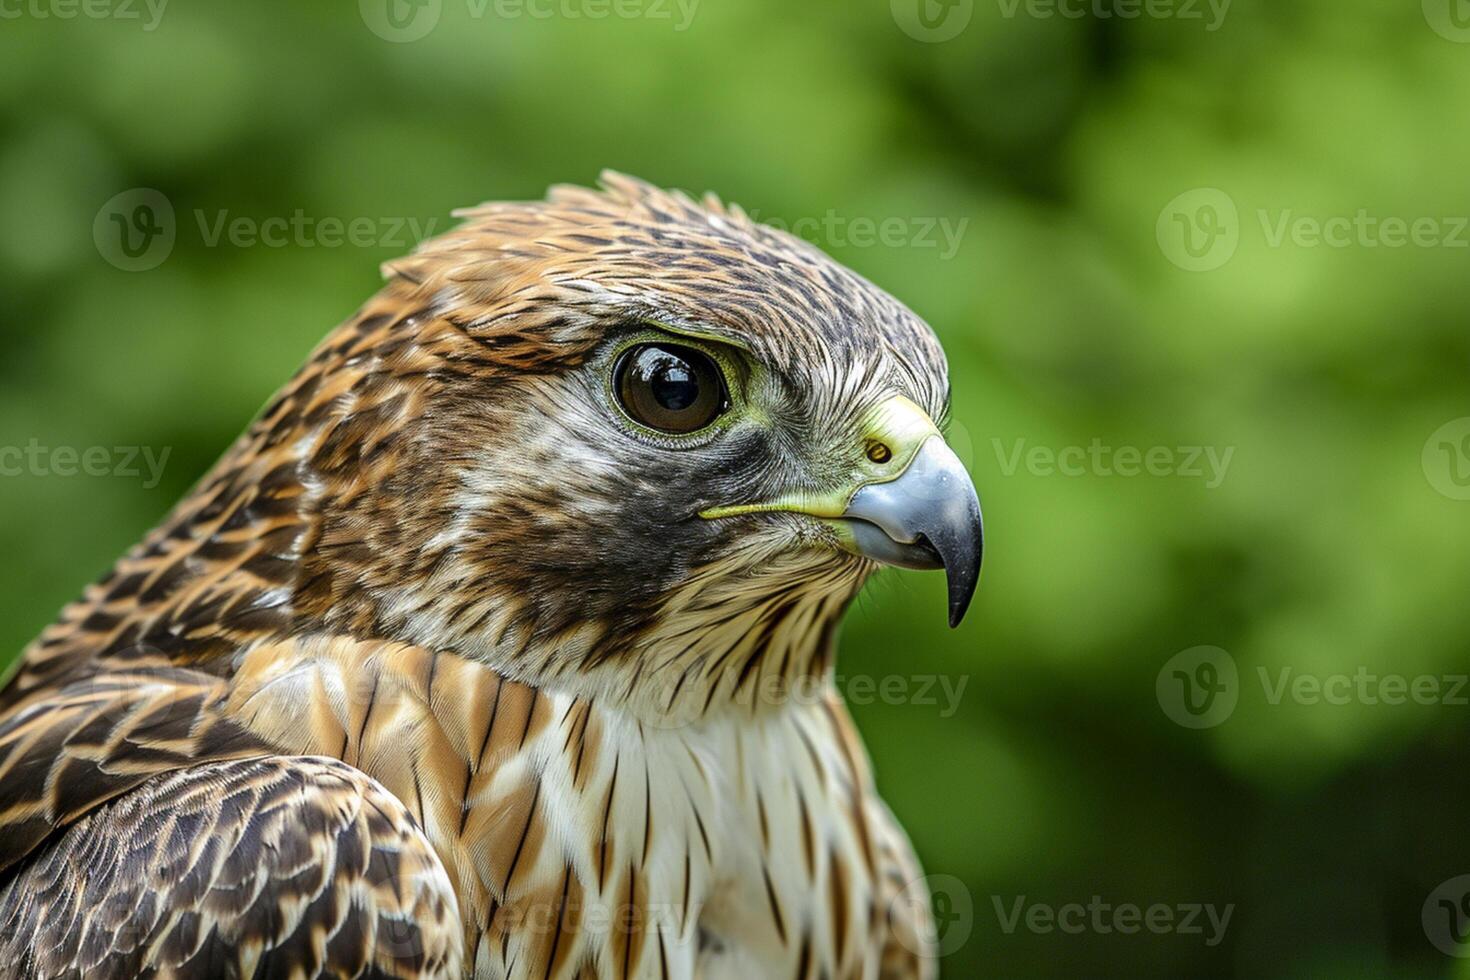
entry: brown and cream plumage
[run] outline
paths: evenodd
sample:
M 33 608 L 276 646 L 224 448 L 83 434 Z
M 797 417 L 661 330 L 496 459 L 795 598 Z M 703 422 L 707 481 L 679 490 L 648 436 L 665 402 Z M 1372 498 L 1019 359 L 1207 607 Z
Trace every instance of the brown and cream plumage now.
M 35 642 L 0 699 L 0 976 L 157 977 L 913 978 L 933 975 L 927 913 L 895 898 L 921 876 L 907 840 L 875 791 L 862 746 L 830 678 L 837 622 L 877 562 L 947 569 L 955 621 L 973 592 L 980 556 L 979 508 L 968 478 L 936 432 L 949 396 L 944 356 L 927 327 L 898 302 L 797 239 L 751 222 L 740 210 L 606 174 L 602 191 L 557 187 L 545 203 L 481 205 L 460 228 L 388 267 L 386 288 L 336 331 L 179 507 Z

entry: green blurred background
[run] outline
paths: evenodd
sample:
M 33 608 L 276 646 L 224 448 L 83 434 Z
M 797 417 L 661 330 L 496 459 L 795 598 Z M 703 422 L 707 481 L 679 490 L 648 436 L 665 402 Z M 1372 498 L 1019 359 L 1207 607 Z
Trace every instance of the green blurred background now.
M 539 198 L 551 182 L 591 182 L 603 166 L 731 200 L 802 231 L 929 319 L 950 351 L 957 443 L 986 501 L 991 546 L 979 598 L 962 630 L 944 629 L 942 585 L 931 576 L 884 574 L 847 621 L 841 666 L 883 786 L 941 892 L 947 977 L 1467 977 L 1450 918 L 1470 869 L 1469 698 L 1470 634 L 1470 330 L 1470 5 L 1461 0 L 1236 0 L 1225 9 L 1192 0 L 953 1 L 621 0 L 541 0 L 532 7 L 465 0 L 244 4 L 94 0 L 96 17 L 56 0 L 4 0 L 0 31 L 0 446 L 170 448 L 163 480 L 24 474 L 0 479 L 0 664 L 184 493 L 321 336 L 378 287 L 377 265 L 412 246 L 410 221 L 444 231 L 451 208 L 488 199 Z M 1076 933 L 1010 924 L 1014 910 L 1091 903 L 1232 908 L 1226 929 L 1119 932 L 1110 913 Z M 127 272 L 109 207 L 131 220 L 141 187 L 157 190 L 175 212 L 174 237 Z M 1276 691 L 1282 677 L 1434 678 L 1437 695 L 1391 705 L 1357 680 L 1342 704 Z M 282 247 L 211 239 L 217 222 L 300 214 L 308 228 Z M 1223 697 L 1191 727 L 1171 720 L 1207 645 Z M 1189 467 L 1190 446 L 1234 453 L 1219 480 Z M 368 244 L 334 244 L 328 219 L 368 221 Z M 1157 447 L 1155 473 L 1120 476 L 1112 465 Z M 1045 465 L 1071 446 L 1089 451 L 1079 473 Z M 1341 215 L 1355 224 L 1327 245 L 1311 229 Z M 867 697 L 866 680 L 889 677 L 888 697 Z M 1093 462 L 1092 445 L 1126 454 Z

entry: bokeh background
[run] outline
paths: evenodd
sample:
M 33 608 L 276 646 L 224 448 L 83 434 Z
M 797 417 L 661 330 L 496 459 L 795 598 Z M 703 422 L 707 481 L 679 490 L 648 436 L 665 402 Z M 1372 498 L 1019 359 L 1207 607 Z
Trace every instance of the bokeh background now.
M 186 491 L 322 335 L 378 287 L 377 264 L 411 248 L 415 229 L 448 229 L 450 209 L 490 198 L 538 198 L 551 182 L 591 182 L 607 166 L 695 192 L 713 190 L 805 235 L 902 298 L 934 325 L 950 353 L 955 388 L 953 438 L 978 479 L 989 520 L 990 555 L 976 606 L 960 631 L 945 630 L 938 577 L 884 574 L 847 621 L 840 667 L 888 798 L 911 832 L 940 897 L 946 977 L 1470 977 L 1458 940 L 1470 927 L 1470 740 L 1470 419 L 1470 5 L 1462 0 L 1060 0 L 618 0 L 369 0 L 328 4 L 4 0 L 0 19 L 0 447 L 145 447 L 170 454 L 161 476 L 65 476 L 62 458 L 0 476 L 0 663 L 4 663 Z M 1047 909 L 1082 929 L 1046 928 Z

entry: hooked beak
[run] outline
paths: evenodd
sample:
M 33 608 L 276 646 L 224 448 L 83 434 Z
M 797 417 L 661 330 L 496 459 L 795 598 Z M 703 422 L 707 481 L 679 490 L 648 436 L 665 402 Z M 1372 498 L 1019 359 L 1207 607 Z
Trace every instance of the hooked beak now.
M 901 567 L 923 569 L 944 569 L 947 575 L 950 626 L 957 627 L 965 615 L 976 588 L 983 557 L 983 519 L 977 492 L 961 461 L 937 433 L 926 440 L 903 473 L 894 481 L 865 485 L 855 493 L 841 518 L 851 526 L 852 550 L 873 560 Z
M 867 451 L 855 484 L 829 494 L 801 494 L 768 503 L 716 508 L 700 514 L 709 519 L 757 512 L 782 511 L 802 513 L 823 519 L 846 550 L 884 564 L 913 569 L 944 569 L 947 576 L 950 626 L 955 628 L 962 621 L 977 587 L 983 555 L 983 522 L 978 496 L 970 476 L 927 414 L 907 398 L 896 396 L 874 409 L 864 426 Z

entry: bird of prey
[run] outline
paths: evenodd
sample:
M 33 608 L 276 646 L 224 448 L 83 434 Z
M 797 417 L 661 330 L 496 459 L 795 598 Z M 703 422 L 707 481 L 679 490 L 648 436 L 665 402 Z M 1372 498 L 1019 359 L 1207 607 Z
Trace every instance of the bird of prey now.
M 541 203 L 490 203 L 462 212 L 463 225 L 385 267 L 386 287 L 329 336 L 197 487 L 30 647 L 0 695 L 0 976 L 35 978 L 699 978 L 930 978 L 936 969 L 922 875 L 905 835 L 876 792 L 864 749 L 833 681 L 834 638 L 845 610 L 878 564 L 945 570 L 952 624 L 963 616 L 980 572 L 982 524 L 974 484 L 939 432 L 949 401 L 946 360 L 930 329 L 899 302 L 797 238 L 755 223 L 741 209 L 605 173 L 598 189 L 555 187 Z

